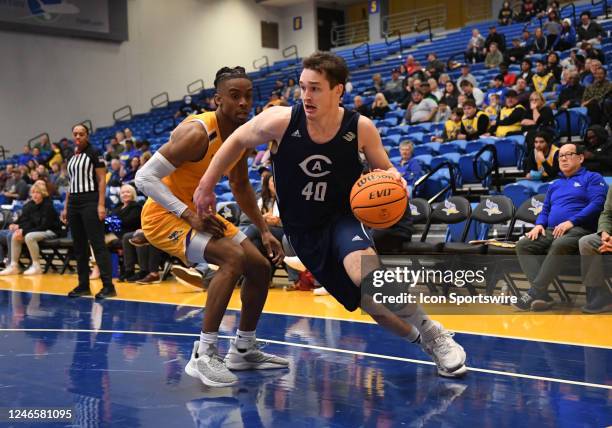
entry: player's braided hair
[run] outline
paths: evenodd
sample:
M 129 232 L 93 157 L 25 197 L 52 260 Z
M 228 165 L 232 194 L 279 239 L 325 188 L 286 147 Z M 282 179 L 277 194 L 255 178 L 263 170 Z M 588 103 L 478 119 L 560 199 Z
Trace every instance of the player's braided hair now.
M 236 78 L 241 78 L 250 79 L 246 72 L 245 67 L 237 66 L 232 68 L 228 67 L 223 67 L 217 71 L 216 76 L 214 82 L 214 86 L 217 90 L 219 84 L 223 81 Z

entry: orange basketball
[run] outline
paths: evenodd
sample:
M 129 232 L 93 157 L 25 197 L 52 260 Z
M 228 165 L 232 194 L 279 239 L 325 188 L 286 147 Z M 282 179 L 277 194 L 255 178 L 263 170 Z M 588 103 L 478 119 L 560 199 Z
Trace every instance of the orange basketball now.
M 350 202 L 353 213 L 362 223 L 372 228 L 382 229 L 390 227 L 400 220 L 404 214 L 407 206 L 408 198 L 406 189 L 397 182 L 392 175 L 386 172 L 372 172 L 359 178 L 355 183 L 352 188 L 350 196 Z

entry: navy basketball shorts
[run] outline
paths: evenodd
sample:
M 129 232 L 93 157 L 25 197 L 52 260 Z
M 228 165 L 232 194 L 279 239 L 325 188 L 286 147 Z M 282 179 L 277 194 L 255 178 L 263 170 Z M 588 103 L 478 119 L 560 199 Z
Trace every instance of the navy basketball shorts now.
M 313 230 L 285 232 L 293 249 L 300 260 L 326 290 L 349 311 L 355 311 L 360 305 L 361 297 L 360 288 L 354 284 L 344 268 L 343 260 L 349 253 L 374 247 L 372 239 L 369 233 L 361 223 L 351 213 L 338 218 L 325 227 Z

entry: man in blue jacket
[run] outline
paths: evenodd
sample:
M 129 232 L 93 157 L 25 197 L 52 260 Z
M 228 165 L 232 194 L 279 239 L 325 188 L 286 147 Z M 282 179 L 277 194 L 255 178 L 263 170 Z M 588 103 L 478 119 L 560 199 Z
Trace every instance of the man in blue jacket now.
M 554 302 L 546 290 L 563 265 L 561 256 L 578 255 L 580 238 L 596 231 L 598 218 L 603 209 L 608 188 L 603 178 L 599 173 L 587 171 L 582 165 L 584 160 L 583 147 L 569 142 L 560 148 L 558 157 L 560 171 L 559 178 L 551 184 L 546 194 L 543 208 L 536 221 L 536 226 L 522 239 L 518 243 L 516 249 L 521 267 L 525 273 L 531 285 L 528 293 L 522 296 L 513 306 L 524 311 L 532 310 L 537 311 L 550 309 Z M 538 257 L 545 255 L 545 259 Z

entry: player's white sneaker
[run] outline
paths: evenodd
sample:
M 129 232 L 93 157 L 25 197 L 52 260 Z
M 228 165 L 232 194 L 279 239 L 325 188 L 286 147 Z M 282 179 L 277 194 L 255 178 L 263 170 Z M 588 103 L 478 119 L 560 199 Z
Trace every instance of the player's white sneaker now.
M 218 354 L 217 347 L 210 345 L 204 353 L 199 354 L 199 341 L 195 341 L 193 347 L 190 360 L 186 366 L 185 371 L 189 376 L 200 379 L 205 385 L 213 387 L 223 387 L 235 385 L 238 381 L 238 378 L 228 370 L 223 360 Z
M 463 348 L 453 340 L 454 333 L 450 332 L 445 329 L 438 322 L 433 321 L 436 325 L 437 333 L 432 339 L 427 342 L 422 342 L 421 346 L 426 353 L 432 357 L 437 367 L 439 375 L 445 377 L 462 377 L 467 371 L 465 364 L 466 354 Z
M 263 352 L 260 348 L 257 343 L 253 343 L 250 348 L 243 352 L 240 351 L 236 348 L 235 339 L 232 338 L 230 348 L 225 358 L 225 363 L 228 369 L 233 370 L 253 370 L 270 369 L 289 368 L 289 362 L 287 359 Z

